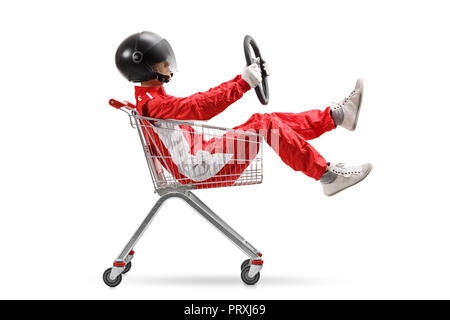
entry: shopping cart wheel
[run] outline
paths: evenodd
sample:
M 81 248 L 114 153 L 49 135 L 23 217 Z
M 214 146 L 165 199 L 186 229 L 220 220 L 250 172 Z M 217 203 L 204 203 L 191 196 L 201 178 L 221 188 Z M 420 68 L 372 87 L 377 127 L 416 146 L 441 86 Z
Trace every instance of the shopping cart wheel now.
M 249 277 L 250 265 L 249 265 L 245 267 L 244 267 L 241 272 L 241 278 L 244 283 L 248 285 L 252 285 L 256 284 L 259 280 L 260 279 L 260 275 L 259 271 L 254 277 Z
M 104 283 L 110 287 L 114 287 L 118 286 L 121 282 L 122 278 L 122 275 L 121 274 L 117 276 L 117 277 L 114 281 L 110 279 L 110 274 L 112 270 L 112 268 L 108 268 L 104 273 L 103 275 L 103 279 Z
M 125 268 L 123 272 L 121 273 L 124 274 L 126 273 L 131 269 L 132 265 L 131 261 L 127 263 Z
M 248 260 L 243 261 L 241 265 L 241 272 L 245 267 L 250 265 L 250 259 L 246 259 Z

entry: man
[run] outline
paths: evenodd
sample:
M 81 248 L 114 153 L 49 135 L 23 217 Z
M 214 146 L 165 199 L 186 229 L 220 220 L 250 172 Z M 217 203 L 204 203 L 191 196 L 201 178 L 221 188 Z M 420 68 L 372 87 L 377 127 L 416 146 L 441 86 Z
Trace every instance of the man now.
M 262 80 L 260 63 L 254 63 L 244 69 L 242 74 L 205 92 L 201 92 L 182 98 L 167 95 L 164 89 L 164 84 L 170 81 L 177 70 L 176 59 L 170 44 L 157 34 L 145 31 L 130 36 L 121 43 L 116 53 L 116 64 L 119 70 L 129 81 L 140 82 L 141 86 L 135 86 L 137 109 L 142 116 L 159 119 L 192 120 L 208 120 L 225 110 L 230 105 L 242 97 L 244 93 L 257 86 Z M 286 113 L 254 114 L 244 123 L 233 128 L 237 130 L 263 132 L 267 143 L 274 149 L 283 161 L 293 169 L 301 172 L 321 182 L 325 195 L 331 196 L 363 180 L 371 171 L 372 165 L 368 163 L 357 166 L 347 166 L 341 163 L 329 163 L 306 141 L 318 137 L 322 134 L 340 126 L 352 131 L 356 128 L 363 95 L 363 83 L 361 78 L 351 93 L 340 102 L 321 110 L 313 110 L 297 113 Z M 156 134 L 151 138 L 158 139 L 158 143 L 171 160 L 171 168 L 166 168 L 178 179 L 212 182 L 223 172 L 232 172 L 237 177 L 245 170 L 246 166 L 227 162 L 217 165 L 219 159 L 210 144 L 193 154 L 189 150 L 193 141 L 188 141 L 181 135 L 168 137 L 169 133 L 175 132 L 174 128 L 160 127 L 155 125 Z M 256 155 L 246 153 L 246 159 L 250 161 Z M 272 138 L 275 134 L 278 138 L 275 145 Z M 267 73 L 267 64 L 263 62 L 262 66 Z M 200 163 L 209 163 L 210 164 L 202 167 Z

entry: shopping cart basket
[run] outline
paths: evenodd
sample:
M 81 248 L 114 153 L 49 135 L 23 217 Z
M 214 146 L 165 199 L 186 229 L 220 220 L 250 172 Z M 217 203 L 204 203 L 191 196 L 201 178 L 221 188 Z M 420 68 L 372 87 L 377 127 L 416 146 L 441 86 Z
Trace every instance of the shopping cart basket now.
M 262 182 L 262 136 L 257 133 L 230 129 L 207 125 L 199 122 L 155 119 L 141 116 L 134 105 L 128 102 L 120 102 L 111 98 L 110 105 L 127 113 L 132 127 L 137 129 L 156 192 L 160 197 L 152 208 L 149 213 L 114 262 L 113 267 L 106 270 L 103 275 L 104 282 L 111 287 L 119 285 L 122 279 L 122 274 L 127 273 L 131 267 L 131 261 L 135 253 L 134 248 L 154 217 L 166 200 L 177 197 L 183 200 L 214 226 L 246 254 L 250 257 L 241 264 L 241 278 L 245 284 L 251 285 L 258 282 L 263 264 L 262 255 L 260 251 L 256 249 L 199 199 L 191 190 L 258 184 Z

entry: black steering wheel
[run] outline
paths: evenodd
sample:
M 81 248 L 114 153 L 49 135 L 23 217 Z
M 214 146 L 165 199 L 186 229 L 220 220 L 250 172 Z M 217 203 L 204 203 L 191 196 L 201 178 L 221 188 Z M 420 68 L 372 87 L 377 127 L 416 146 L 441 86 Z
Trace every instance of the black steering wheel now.
M 257 86 L 255 88 L 256 93 L 262 105 L 267 105 L 269 101 L 269 90 L 267 78 L 267 74 L 262 66 L 264 62 L 258 47 L 254 39 L 250 35 L 246 35 L 244 39 L 244 50 L 247 66 L 251 65 L 253 63 L 258 63 L 261 69 L 262 75 L 262 82 Z

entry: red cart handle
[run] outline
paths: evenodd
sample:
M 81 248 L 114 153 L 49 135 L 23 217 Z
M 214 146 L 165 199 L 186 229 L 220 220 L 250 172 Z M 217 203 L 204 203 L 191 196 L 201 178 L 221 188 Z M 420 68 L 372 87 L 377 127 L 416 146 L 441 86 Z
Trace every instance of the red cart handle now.
M 119 109 L 123 107 L 128 107 L 128 109 L 135 109 L 136 107 L 135 105 L 127 101 L 121 102 L 114 99 L 110 99 L 109 102 L 109 104 L 113 107 L 117 109 Z

